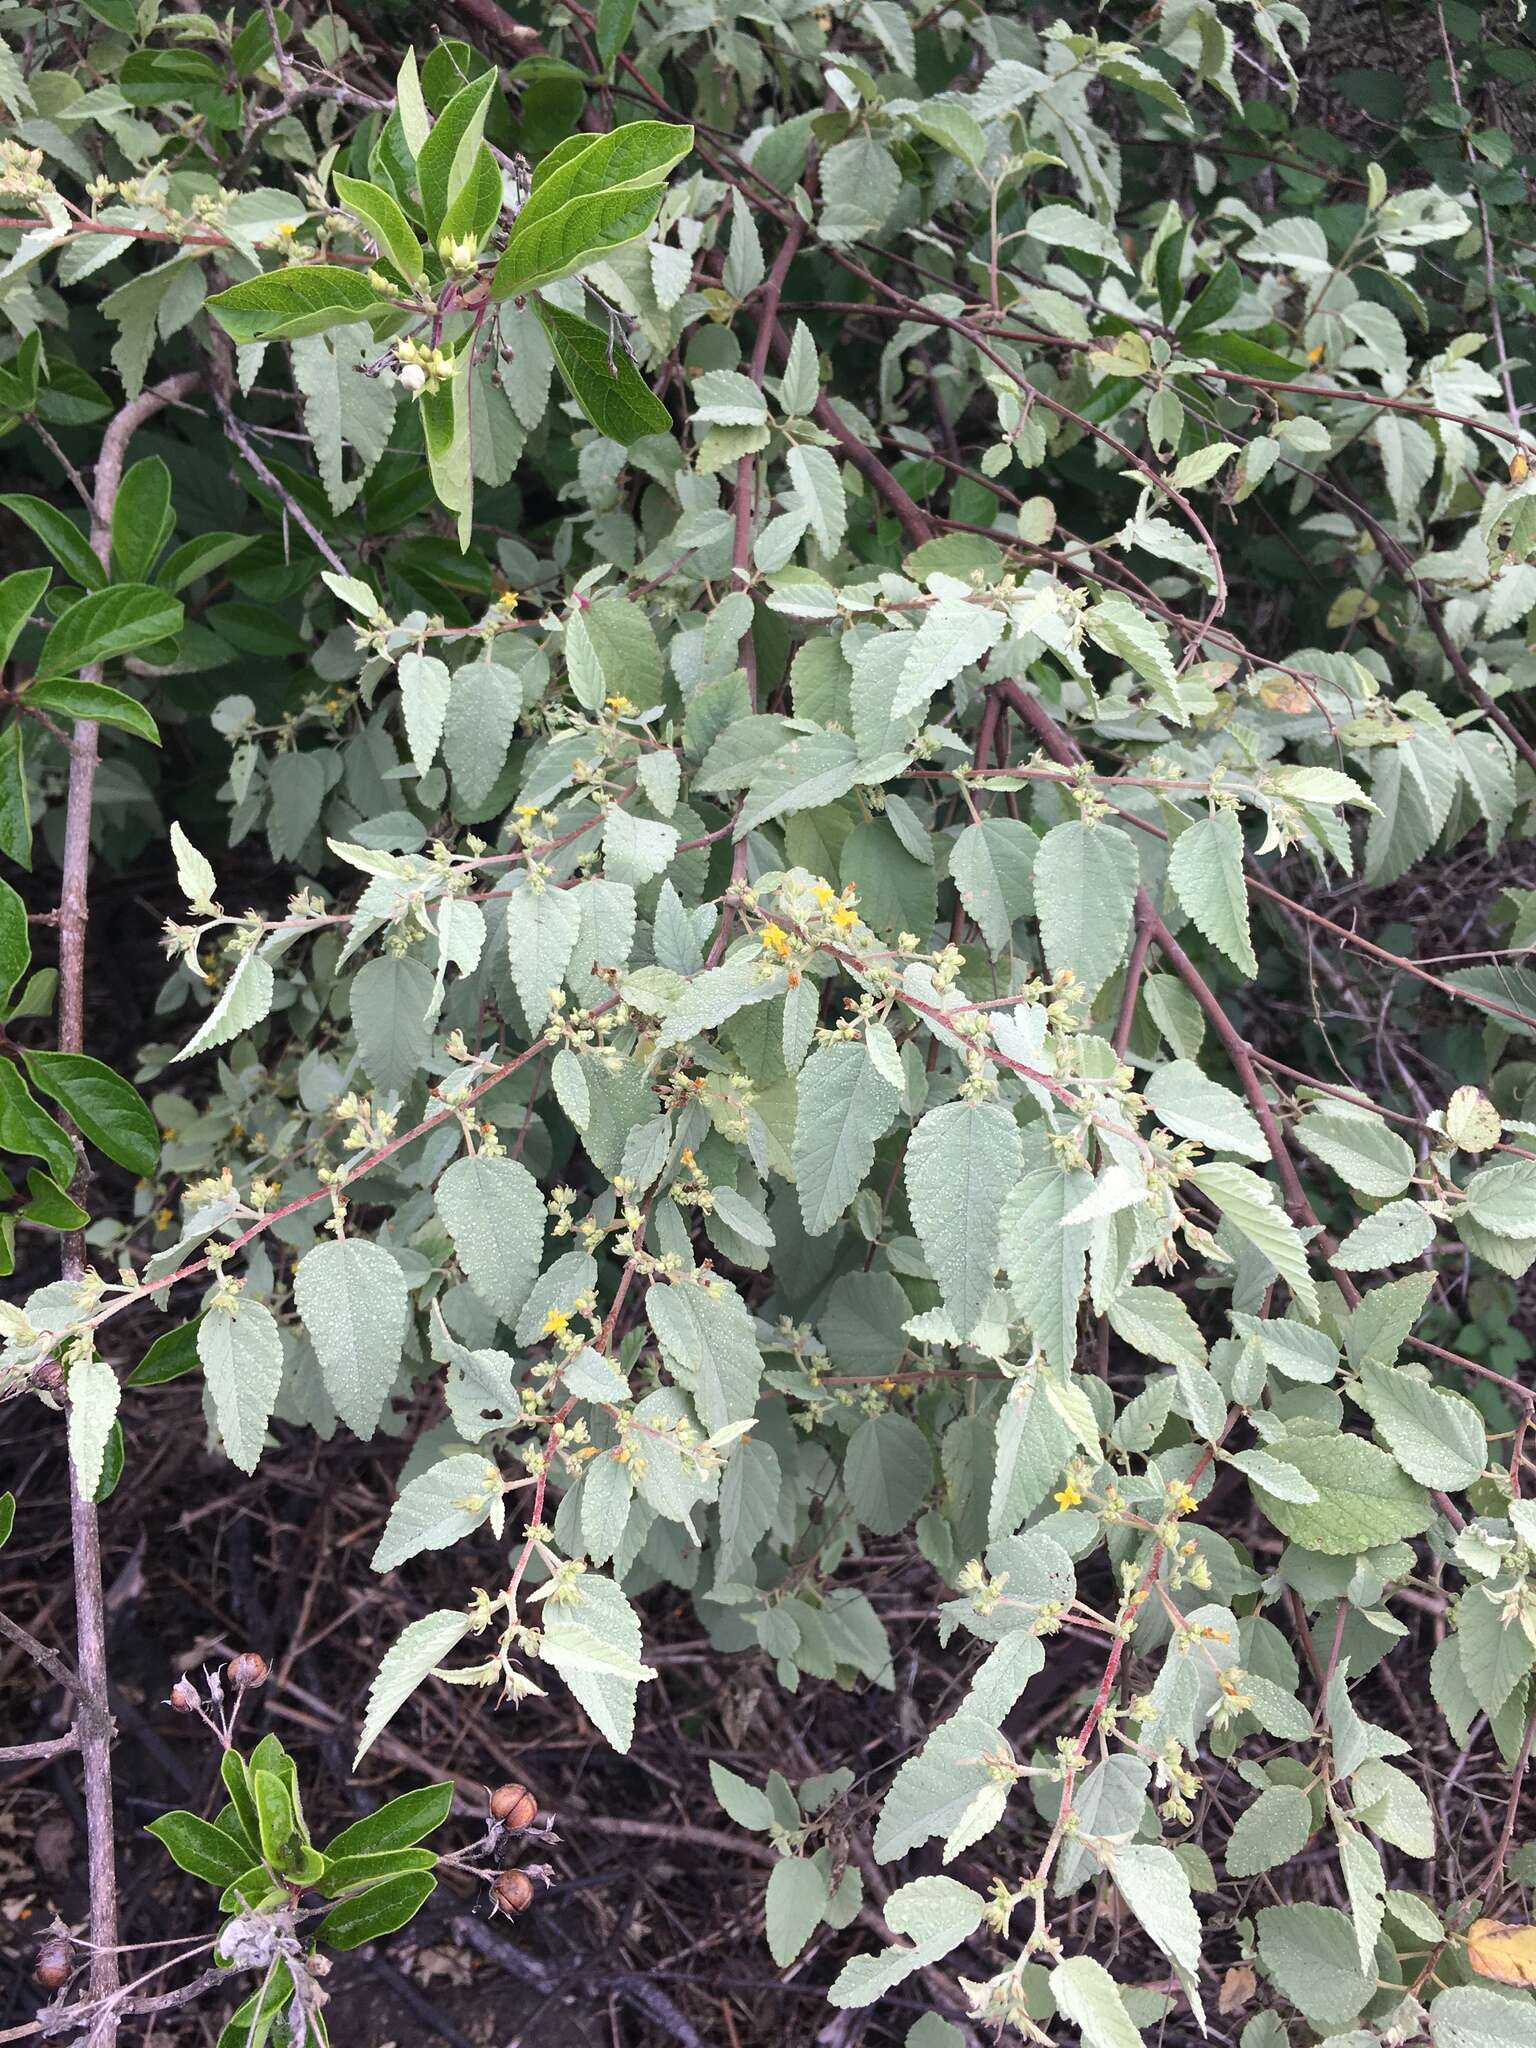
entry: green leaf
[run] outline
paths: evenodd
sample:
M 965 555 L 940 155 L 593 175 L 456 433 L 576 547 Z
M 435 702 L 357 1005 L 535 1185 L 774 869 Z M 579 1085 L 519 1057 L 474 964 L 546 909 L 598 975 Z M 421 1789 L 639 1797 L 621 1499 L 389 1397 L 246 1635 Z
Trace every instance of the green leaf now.
M 976 1713 L 960 1711 L 936 1727 L 918 1752 L 901 1765 L 882 1804 L 874 1842 L 875 1857 L 882 1863 L 898 1860 L 936 1836 L 953 1840 L 957 1831 L 998 1786 L 990 1761 L 1005 1747 L 998 1729 Z M 999 1801 L 989 1823 L 994 1826 L 1002 1815 L 1004 1805 Z M 946 1847 L 943 1860 L 949 1861 L 954 1851 Z
M 774 1821 L 774 1809 L 765 1793 L 719 1763 L 711 1761 L 709 1769 L 712 1786 L 719 1802 L 731 1819 L 739 1825 L 758 1832 L 766 1832 Z
M 1462 1673 L 1473 1698 L 1490 1718 L 1497 1714 L 1536 1662 L 1536 1648 L 1521 1621 L 1521 1602 L 1477 1583 L 1466 1589 L 1456 1608 L 1457 1645 Z
M 281 1386 L 283 1367 L 282 1335 L 270 1311 L 260 1303 L 238 1295 L 227 1309 L 217 1299 L 198 1323 L 195 1350 L 204 1370 L 219 1429 L 228 1457 L 244 1472 L 254 1472 L 264 1446 L 269 1419 Z
M 826 1880 L 813 1861 L 793 1855 L 780 1858 L 770 1873 L 765 1900 L 766 1939 L 774 1962 L 782 1969 L 793 1963 L 819 1924 L 828 1901 Z
M 160 1135 L 152 1113 L 131 1085 L 101 1062 L 82 1054 L 24 1049 L 22 1056 L 33 1085 L 57 1102 L 91 1144 L 131 1172 L 146 1179 L 156 1172 L 160 1155 Z
M 500 1506 L 502 1495 L 501 1475 L 495 1464 L 477 1453 L 458 1453 L 429 1466 L 407 1482 L 396 1501 L 370 1562 L 373 1570 L 384 1573 L 424 1551 L 448 1547 L 481 1525 Z
M 23 900 L 8 883 L 0 878 L 0 1010 L 8 1003 L 12 992 L 27 971 L 32 957 L 26 906 Z
M 1427 1207 L 1412 1199 L 1390 1202 L 1373 1215 L 1365 1217 L 1344 1237 L 1330 1262 L 1335 1268 L 1350 1272 L 1369 1271 L 1419 1258 L 1435 1240 L 1436 1224 Z
M 80 527 L 57 507 L 40 498 L 23 494 L 0 495 L 0 505 L 17 517 L 40 540 L 71 579 L 88 591 L 98 590 L 108 582 L 107 574 Z M 23 618 L 34 609 L 48 580 L 43 571 L 25 571 L 20 574 L 32 579 L 42 575 L 43 581 L 28 597 Z M 8 593 L 19 578 L 7 578 L 0 591 Z
M 1189 1878 L 1172 1850 L 1158 1843 L 1132 1843 L 1115 1849 L 1110 1866 L 1116 1886 L 1137 1921 L 1179 1971 L 1193 1978 L 1200 1967 L 1201 1926 L 1192 1902 Z
M 390 1721 L 433 1669 L 451 1652 L 471 1627 L 469 1618 L 460 1610 L 437 1610 L 408 1625 L 385 1654 L 369 1691 L 367 1710 L 353 1763 L 354 1770 Z
M 831 1229 L 848 1207 L 873 1165 L 875 1145 L 892 1123 L 898 1104 L 898 1093 L 880 1073 L 862 1043 L 842 1042 L 818 1048 L 808 1059 L 799 1077 L 793 1156 L 798 1199 L 805 1230 L 816 1237 Z
M 1310 1795 L 1297 1786 L 1275 1783 L 1262 1790 L 1257 1800 L 1241 1815 L 1228 1840 L 1224 1858 L 1228 1875 L 1240 1879 L 1255 1876 L 1299 1856 L 1314 1832 Z
M 160 457 L 147 457 L 133 464 L 123 476 L 112 509 L 111 546 L 114 577 L 122 582 L 143 582 L 150 576 L 155 560 L 173 528 L 170 472 Z
M 1422 1532 L 1434 1517 L 1427 1495 L 1387 1453 L 1358 1436 L 1339 1436 L 1290 1439 L 1271 1444 L 1271 1455 L 1299 1471 L 1318 1492 L 1316 1503 L 1286 1502 L 1255 1483 L 1254 1495 L 1266 1516 L 1281 1532 L 1303 1548 L 1335 1556 L 1352 1556 Z
M 534 309 L 547 335 L 557 368 L 587 419 L 607 438 L 626 446 L 648 435 L 671 433 L 671 415 L 643 381 L 620 342 L 613 342 L 590 323 L 542 299 L 534 302 Z
M 303 401 L 303 419 L 332 511 L 339 514 L 351 508 L 387 447 L 395 416 L 398 387 L 391 377 L 364 375 L 364 366 L 374 352 L 370 330 L 362 324 L 293 339 L 290 349 L 293 377 Z M 350 476 L 345 469 L 345 450 L 351 448 L 357 460 Z
M 638 0 L 597 0 L 595 37 L 600 59 L 605 68 L 611 67 L 615 58 L 628 41 L 637 10 Z
M 904 1170 L 909 1206 L 930 1273 L 937 1282 L 958 1337 L 969 1337 L 991 1296 L 997 1263 L 1002 1204 L 1020 1178 L 1022 1153 L 1018 1127 L 1010 1111 L 997 1103 L 961 1101 L 929 1111 L 916 1126 L 907 1145 Z
M 361 272 L 342 265 L 304 264 L 267 272 L 209 297 L 207 307 L 237 346 L 321 333 L 389 310 L 387 301 L 380 298 Z
M 828 1993 L 829 2002 L 838 2008 L 866 2007 L 925 1965 L 938 1962 L 979 1927 L 986 1903 L 978 1893 L 948 1877 L 930 1876 L 917 1879 L 893 1891 L 883 1908 L 886 1925 L 898 1936 L 910 1937 L 910 1942 L 883 1950 L 877 1957 L 858 1956 L 845 1965 Z
M 159 1841 L 179 1868 L 221 1888 L 242 1877 L 250 1866 L 250 1855 L 220 1828 L 190 1812 L 179 1810 L 164 1814 L 146 1826 L 145 1831 Z
M 1075 1358 L 1078 1311 L 1084 1284 L 1087 1249 L 1093 1230 L 1092 1223 L 1068 1224 L 1063 1219 L 1091 1192 L 1092 1179 L 1084 1170 L 1064 1168 L 1037 1137 L 1026 1139 L 1026 1171 L 1005 1200 L 1000 1219 L 1000 1249 L 1017 1309 L 1048 1362 L 1064 1371 Z
M 110 1365 L 92 1354 L 77 1361 L 69 1370 L 67 1379 L 69 1452 L 81 1495 L 93 1498 L 101 1482 L 105 1457 L 120 1401 L 120 1384 Z
M 526 218 L 534 203 L 525 208 L 497 264 L 490 293 L 497 300 L 526 294 L 587 268 L 645 235 L 660 209 L 663 194 L 659 185 L 649 189 L 622 188 L 573 197 L 553 212 L 541 211 L 533 221 Z
M 1481 1985 L 1464 1985 L 1443 1989 L 1429 2007 L 1429 2031 L 1434 2048 L 1536 2048 L 1536 2008 L 1529 1999 Z
M 1031 213 L 1024 225 L 1025 235 L 1049 248 L 1061 247 L 1087 254 L 1127 273 L 1130 267 L 1114 233 L 1102 224 L 1076 208 L 1065 204 L 1048 204 Z
M 999 816 L 985 818 L 962 829 L 951 850 L 949 871 L 965 911 L 975 923 L 994 958 L 1006 951 L 1011 941 L 1013 923 L 1034 910 L 1033 874 L 1040 841 L 1023 822 Z
M 1481 1476 L 1488 1464 L 1488 1445 L 1483 1421 L 1476 1407 L 1466 1397 L 1436 1388 L 1404 1369 L 1366 1362 L 1362 1367 L 1357 1397 L 1369 1413 L 1377 1431 L 1405 1472 L 1424 1486 L 1462 1492 Z
M 441 111 L 417 154 L 416 167 L 423 214 L 429 238 L 436 238 L 451 207 L 475 173 L 489 101 L 497 83 L 497 71 L 491 68 L 459 89 Z
M 0 1495 L 0 1548 L 4 1547 L 14 1529 L 16 1503 L 14 1494 L 8 1491 Z
M 175 1056 L 179 1062 L 234 1039 L 264 1020 L 271 1008 L 276 989 L 272 965 L 256 951 L 244 952 L 217 1002 L 193 1036 Z
M 111 686 L 76 678 L 53 677 L 31 683 L 22 700 L 31 707 L 73 719 L 88 719 L 122 729 L 159 747 L 161 740 L 158 725 L 142 703 Z
M 1191 1139 L 1215 1152 L 1234 1152 L 1253 1161 L 1266 1162 L 1270 1155 L 1261 1128 L 1244 1101 L 1233 1091 L 1206 1076 L 1193 1060 L 1178 1060 L 1154 1070 L 1143 1091 L 1156 1119 L 1178 1137 Z
M 46 568 L 17 572 L 0 580 L 0 668 L 8 662 L 17 640 L 31 619 L 51 581 L 51 573 Z
M 1297 1904 L 1263 1908 L 1257 1915 L 1260 1963 L 1280 1991 L 1320 2031 L 1333 2032 L 1348 2026 L 1363 2009 L 1376 1990 L 1375 1974 L 1361 1970 L 1354 1929 L 1349 1918 L 1337 1909 L 1313 1904 Z
M 162 565 L 155 579 L 160 588 L 174 594 L 228 563 L 254 544 L 255 536 L 223 532 L 210 532 L 195 537 L 173 551 Z
M 932 1481 L 932 1455 L 926 1438 L 911 1418 L 889 1411 L 865 1418 L 848 1443 L 843 1474 L 845 1490 L 859 1520 L 877 1535 L 893 1536 L 905 1529 L 926 1497 Z
M 641 1627 L 633 1607 L 611 1579 L 585 1572 L 562 1588 L 558 1599 L 545 1594 L 541 1615 L 540 1657 L 555 1669 L 601 1733 L 621 1753 L 628 1751 L 633 1738 L 635 1705 L 639 1684 L 657 1675 L 640 1661 Z
M 48 633 L 39 655 L 36 672 L 38 680 L 69 675 L 87 665 L 103 663 L 174 636 L 181 630 L 184 616 L 182 604 L 160 588 L 144 584 L 124 583 L 89 592 L 72 605 Z
M 432 1850 L 407 1847 L 377 1852 L 336 1857 L 326 1852 L 324 1874 L 314 1887 L 325 1897 L 334 1898 L 403 1874 L 434 1870 L 438 1859 Z
M 154 1341 L 123 1384 L 130 1386 L 153 1386 L 167 1383 L 199 1367 L 198 1334 L 204 1317 L 199 1316 L 163 1334 Z
M 29 872 L 32 866 L 30 811 L 22 720 L 16 717 L 0 731 L 0 852 Z
M 52 1180 L 66 1189 L 73 1183 L 76 1169 L 76 1154 L 68 1133 L 32 1096 L 18 1068 L 8 1059 L 0 1056 L 0 1152 L 25 1155 L 42 1159 Z
M 1413 1150 L 1378 1117 L 1337 1108 L 1325 1110 L 1310 1109 L 1296 1124 L 1294 1134 L 1300 1144 L 1358 1192 L 1379 1199 L 1402 1195 L 1418 1168 Z
M 34 1167 L 28 1169 L 27 1179 L 30 1198 L 21 1213 L 28 1219 L 50 1228 L 67 1231 L 84 1229 L 90 1220 L 88 1211 L 81 1207 L 42 1170 Z
M 1511 1160 L 1484 1166 L 1470 1176 L 1465 1189 L 1467 1215 L 1482 1229 L 1499 1236 L 1522 1240 L 1536 1237 L 1536 1171 L 1532 1162 Z
M 1320 1312 L 1316 1288 L 1308 1267 L 1305 1247 L 1297 1229 L 1281 1207 L 1271 1184 L 1248 1170 L 1219 1160 L 1194 1168 L 1192 1180 L 1216 1204 L 1224 1219 L 1265 1257 L 1286 1282 L 1303 1314 L 1314 1320 Z
M 391 263 L 407 283 L 415 284 L 423 276 L 424 260 L 417 236 L 395 198 L 380 185 L 333 171 L 332 182 L 341 203 L 360 220 L 373 238 L 379 255 Z
M 413 1919 L 436 1888 L 437 1880 L 432 1872 L 406 1873 L 383 1881 L 330 1909 L 315 1931 L 319 1945 L 346 1951 L 393 1933 Z
M 1222 952 L 1245 977 L 1253 979 L 1259 971 L 1251 940 L 1246 890 L 1243 875 L 1243 836 L 1237 813 L 1225 810 L 1203 818 L 1185 830 L 1174 843 L 1169 857 L 1168 876 L 1180 902 L 1206 941 Z
M 326 1845 L 327 1860 L 390 1851 L 412 1846 L 444 1824 L 451 1812 L 455 1788 L 450 1780 L 405 1793 L 345 1828 Z
M 1142 2036 L 1127 2013 L 1119 1986 L 1102 1965 L 1091 1957 L 1078 1954 L 1059 1964 L 1050 1974 L 1050 1988 L 1058 2013 L 1080 2029 L 1084 2048 L 1142 2048 Z
M 293 1298 L 316 1351 L 326 1389 L 339 1416 L 355 1434 L 365 1439 L 373 1434 L 402 1361 L 407 1317 L 407 1288 L 404 1274 L 395 1258 L 382 1246 L 355 1237 L 318 1244 L 301 1259 L 295 1273 Z
M 1096 994 L 1123 959 L 1130 939 L 1134 898 L 1139 876 L 1137 855 L 1126 833 L 1110 825 L 1091 827 L 1075 821 L 1055 826 L 1041 842 L 1035 863 L 1034 884 L 1042 946 L 1050 970 L 1072 969 L 1089 997 Z
M 428 1058 L 432 1043 L 431 1009 L 434 992 L 433 974 L 422 961 L 406 955 L 384 954 L 366 962 L 354 976 L 349 993 L 349 1005 L 362 1064 L 374 1086 L 384 1094 L 400 1095 L 410 1088 Z
M 436 1191 L 437 1210 L 452 1239 L 459 1262 L 476 1293 L 502 1320 L 512 1323 L 525 1302 L 541 1264 L 544 1238 L 544 1202 L 536 1180 L 519 1162 L 506 1158 L 480 1156 L 457 1159 L 440 1178 Z
M 562 984 L 572 958 L 581 924 L 581 909 L 569 892 L 550 886 L 525 885 L 514 892 L 507 904 L 506 937 L 510 974 L 527 1018 L 530 1036 L 539 1033 L 548 1018 L 550 993 Z
M 720 1293 L 693 1284 L 653 1285 L 646 1294 L 646 1314 L 671 1367 L 693 1395 L 706 1429 L 713 1433 L 754 1415 L 764 1366 L 749 1314 L 736 1289 L 718 1280 L 713 1283 Z

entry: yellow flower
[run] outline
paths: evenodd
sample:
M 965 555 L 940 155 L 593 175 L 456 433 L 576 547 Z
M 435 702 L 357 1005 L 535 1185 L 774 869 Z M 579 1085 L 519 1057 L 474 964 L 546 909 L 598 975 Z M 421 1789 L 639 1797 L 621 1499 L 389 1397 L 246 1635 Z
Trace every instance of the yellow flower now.
M 570 1319 L 567 1314 L 557 1309 L 552 1309 L 547 1313 L 542 1329 L 542 1335 L 562 1337 L 569 1329 Z
M 830 921 L 835 928 L 845 931 L 854 926 L 858 921 L 857 911 L 850 907 L 844 906 L 830 912 Z
M 631 713 L 635 708 L 633 702 L 624 694 L 614 694 L 605 698 L 605 706 L 616 715 L 621 716 Z
M 1082 1503 L 1084 1497 L 1073 1480 L 1068 1476 L 1060 1490 L 1053 1496 L 1060 1511 L 1066 1511 Z
M 1198 1507 L 1198 1501 L 1191 1491 L 1186 1487 L 1181 1490 L 1175 1501 L 1175 1507 L 1181 1514 L 1194 1512 Z
M 496 601 L 497 606 L 509 610 L 514 608 L 521 602 L 521 595 L 518 591 L 507 589 L 498 594 Z
M 836 892 L 826 881 L 822 880 L 817 882 L 812 892 L 817 905 L 824 909 L 836 900 Z
M 156 1211 L 155 1220 L 155 1228 L 162 1230 L 169 1228 L 174 1221 L 174 1213 L 169 1207 L 162 1207 Z
M 275 231 L 277 238 L 284 243 L 290 241 L 297 235 L 298 223 L 285 221 L 277 224 Z
M 1316 364 L 1322 361 L 1325 351 L 1323 345 L 1319 344 L 1308 351 L 1307 358 L 1309 363 Z
M 788 934 L 775 924 L 769 923 L 760 930 L 760 943 L 763 951 L 783 960 L 787 958 L 790 952 L 791 942 Z
M 685 1148 L 681 1154 L 681 1162 L 685 1167 L 692 1168 L 695 1164 L 695 1154 L 691 1148 Z

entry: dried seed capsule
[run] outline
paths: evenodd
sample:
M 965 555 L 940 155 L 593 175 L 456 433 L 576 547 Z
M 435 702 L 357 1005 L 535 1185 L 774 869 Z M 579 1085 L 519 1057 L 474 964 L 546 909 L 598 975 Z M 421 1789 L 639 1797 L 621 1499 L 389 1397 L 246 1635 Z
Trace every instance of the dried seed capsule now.
M 40 1951 L 33 1972 L 33 1979 L 41 1988 L 51 1991 L 61 1988 L 72 1974 L 71 1950 L 68 1942 L 55 1939 L 48 1942 Z
M 199 1695 L 195 1686 L 187 1677 L 183 1676 L 176 1681 L 169 1696 L 169 1702 L 176 1711 L 183 1713 L 195 1712 L 200 1704 Z
M 527 1829 L 537 1817 L 539 1809 L 534 1795 L 522 1783 L 510 1782 L 496 1788 L 490 1799 L 490 1810 L 493 1817 L 512 1829 Z
M 257 1688 L 266 1682 L 269 1672 L 266 1660 L 258 1653 L 248 1651 L 237 1654 L 226 1665 L 226 1675 L 232 1685 L 239 1691 Z
M 511 1915 L 524 1911 L 532 1904 L 534 1897 L 534 1884 L 524 1871 L 515 1869 L 501 1873 L 493 1882 L 491 1888 L 493 1910 Z

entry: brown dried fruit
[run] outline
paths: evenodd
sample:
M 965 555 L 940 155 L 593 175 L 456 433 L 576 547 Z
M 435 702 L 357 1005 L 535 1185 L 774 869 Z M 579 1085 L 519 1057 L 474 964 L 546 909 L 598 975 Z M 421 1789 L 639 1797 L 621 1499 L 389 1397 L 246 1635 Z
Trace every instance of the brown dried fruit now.
M 188 1678 L 182 1677 L 175 1682 L 169 1696 L 169 1703 L 177 1712 L 188 1713 L 196 1711 L 200 1703 L 199 1696 L 196 1688 Z
M 72 1973 L 71 1951 L 67 1941 L 51 1940 L 41 1949 L 33 1971 L 34 1981 L 41 1987 L 50 1991 L 61 1988 L 68 1980 Z
M 493 1882 L 491 1888 L 493 1910 L 511 1915 L 525 1911 L 532 1903 L 535 1895 L 533 1882 L 523 1870 L 510 1870 L 500 1874 Z
M 239 1691 L 254 1689 L 265 1683 L 269 1673 L 269 1667 L 264 1657 L 254 1652 L 242 1652 L 233 1657 L 226 1666 L 226 1675 L 232 1685 Z
M 490 1799 L 490 1810 L 493 1817 L 512 1829 L 525 1829 L 532 1824 L 539 1812 L 537 1800 L 527 1787 L 517 1782 L 509 1782 L 496 1788 Z

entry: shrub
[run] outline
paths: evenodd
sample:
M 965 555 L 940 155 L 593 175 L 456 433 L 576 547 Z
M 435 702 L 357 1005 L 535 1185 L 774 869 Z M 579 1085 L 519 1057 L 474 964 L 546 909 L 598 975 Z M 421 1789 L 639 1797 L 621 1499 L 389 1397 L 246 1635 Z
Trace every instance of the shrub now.
M 1180 0 L 1113 31 L 1097 10 L 789 4 L 720 14 L 605 0 L 387 57 L 326 11 L 189 16 L 105 1 L 35 14 L 0 60 L 10 349 L 0 373 L 29 565 L 0 583 L 0 640 L 13 665 L 0 753 L 0 956 L 10 997 L 0 1130 L 18 1188 L 0 1228 L 28 1292 L 4 1312 L 6 1382 L 68 1418 L 85 1700 L 76 1728 L 98 1840 L 112 1818 L 94 1519 L 123 1465 L 119 1404 L 201 1371 L 211 1438 L 250 1474 L 302 1429 L 402 1441 L 376 1572 L 461 1545 L 463 1600 L 416 1617 L 378 1664 L 357 1753 L 439 1678 L 631 1744 L 653 1586 L 685 1591 L 713 1648 L 771 1663 L 780 1685 L 896 1686 L 870 1555 L 908 1554 L 955 1684 L 943 1716 L 879 1783 L 872 1842 L 849 1861 L 851 1769 L 796 1785 L 714 1769 L 724 1813 L 773 1842 L 766 1941 L 782 1967 L 828 1929 L 832 2004 L 867 2007 L 919 1972 L 939 2012 L 907 2037 L 930 2048 L 961 2018 L 1102 2048 L 1247 2009 L 1244 2048 L 1309 2036 L 1498 2048 L 1535 2028 L 1510 1863 L 1530 1746 L 1536 1552 L 1517 1289 L 1536 1255 L 1534 888 L 1500 885 L 1531 822 L 1536 509 L 1515 316 L 1530 309 L 1524 142 L 1497 95 L 1531 60 L 1462 5 L 1429 11 L 1416 90 L 1367 71 L 1349 142 L 1293 113 L 1310 60 L 1303 8 Z M 400 1925 L 431 1891 L 440 1792 L 362 1868 L 312 1846 L 290 1761 L 271 1737 L 244 1764 L 221 1723 L 232 1818 L 156 1824 L 176 1860 L 225 1887 L 214 1959 L 252 1973 L 226 2040 L 325 2039 L 316 1955 Z M 106 1066 L 83 1021 L 89 889 L 130 865 L 169 915 L 152 1038 Z M 1421 1662 L 1452 1741 L 1494 1745 L 1504 1780 L 1490 1849 L 1455 1865 L 1381 1685 Z M 1055 1927 L 1089 1887 L 1122 1915 L 1131 1964 L 1118 1975 Z M 82 2021 L 127 2016 L 103 1879 Z M 1014 1708 L 1052 1685 L 1072 1711 L 1026 1739 Z M 1220 1762 L 1255 1796 L 1240 1814 L 1208 1796 Z M 154 1315 L 155 1342 L 127 1373 L 119 1335 Z M 27 910 L 57 901 L 58 973 Z M 306 1933 L 305 1886 L 351 1901 Z

